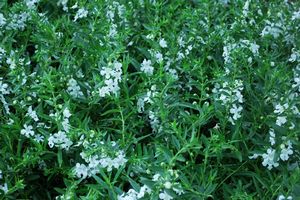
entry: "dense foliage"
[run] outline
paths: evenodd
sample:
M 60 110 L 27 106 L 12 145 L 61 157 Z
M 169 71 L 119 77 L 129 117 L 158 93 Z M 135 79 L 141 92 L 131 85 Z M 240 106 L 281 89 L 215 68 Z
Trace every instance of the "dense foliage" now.
M 267 199 L 300 199 L 300 139 L 300 2 L 284 0 L 269 1 L 249 0 L 47 0 L 27 0 L 13 1 L 5 0 L 0 2 L 0 193 L 0 199 L 83 199 L 87 200 L 108 199 L 128 200 L 145 199 L 157 200 L 186 199 L 232 199 L 236 200 Z

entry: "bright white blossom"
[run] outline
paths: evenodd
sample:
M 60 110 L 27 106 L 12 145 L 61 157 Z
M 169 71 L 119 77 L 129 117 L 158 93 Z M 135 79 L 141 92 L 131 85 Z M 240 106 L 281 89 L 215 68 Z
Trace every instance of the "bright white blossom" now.
M 280 126 L 284 125 L 287 121 L 286 117 L 284 116 L 278 116 L 276 122 L 277 125 Z
M 263 159 L 264 159 L 262 163 L 262 165 L 267 167 L 270 171 L 273 167 L 277 167 L 279 166 L 278 159 L 275 160 L 275 150 L 271 148 L 270 147 L 267 151 L 267 153 L 262 154 Z
M 122 63 L 116 61 L 112 64 L 108 64 L 110 65 L 107 67 L 102 68 L 102 69 L 100 72 L 100 74 L 105 78 L 104 82 L 106 84 L 99 89 L 99 93 L 100 97 L 104 97 L 108 95 L 117 95 L 117 94 L 120 89 L 119 84 L 121 82 L 122 68 Z
M 67 84 L 68 87 L 67 90 L 72 97 L 77 98 L 82 97 L 83 95 L 82 91 L 81 91 L 80 87 L 75 79 L 71 78 L 71 80 L 70 78 Z
M 87 17 L 88 13 L 88 11 L 84 8 L 80 8 L 77 12 L 74 18 L 74 21 L 78 21 L 76 20 Z
M 24 129 L 21 130 L 21 134 L 27 137 L 34 136 L 35 132 L 34 134 L 33 128 L 30 124 L 28 127 L 25 123 L 24 125 Z
M 148 60 L 144 59 L 141 65 L 141 72 L 142 70 L 145 74 L 149 75 L 153 75 L 153 73 L 154 69 L 152 65 L 151 60 Z
M 26 116 L 30 116 L 33 120 L 37 122 L 38 120 L 39 122 L 39 119 L 36 113 L 37 112 L 33 110 L 32 107 L 33 106 L 29 106 Z
M 65 132 L 61 131 L 58 131 L 58 133 L 53 134 L 52 133 L 48 139 L 48 144 L 50 148 L 57 147 L 68 150 L 73 143 L 67 136 Z
M 167 43 L 163 37 L 161 40 L 160 38 L 159 44 L 162 48 L 166 48 L 167 47 Z
M 281 160 L 286 161 L 290 158 L 288 157 L 293 154 L 292 145 L 293 144 L 289 141 L 288 140 L 287 144 L 283 144 L 279 147 L 281 147 L 281 151 L 280 156 Z

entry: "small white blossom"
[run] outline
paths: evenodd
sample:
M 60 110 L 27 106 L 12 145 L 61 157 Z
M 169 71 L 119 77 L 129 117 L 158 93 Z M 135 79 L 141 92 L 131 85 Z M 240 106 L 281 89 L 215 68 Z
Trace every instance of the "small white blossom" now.
M 67 90 L 71 96 L 75 98 L 82 97 L 83 95 L 82 91 L 81 91 L 80 87 L 75 79 L 72 78 L 68 81 L 67 86 L 68 86 Z
M 9 192 L 8 191 L 8 187 L 7 183 L 4 183 L 3 187 L 1 184 L 0 186 L 0 190 L 1 190 L 5 193 Z
M 287 121 L 286 117 L 284 116 L 278 116 L 276 122 L 277 125 L 280 126 L 284 125 Z
M 6 19 L 2 13 L 0 13 L 0 27 L 4 26 L 6 23 Z
M 33 106 L 29 106 L 26 116 L 30 116 L 33 120 L 37 122 L 38 120 L 39 122 L 39 119 L 36 113 L 37 112 L 33 110 L 32 107 Z
M 162 48 L 166 48 L 167 47 L 167 43 L 163 37 L 161 40 L 160 38 L 159 44 Z
M 269 140 L 271 145 L 273 146 L 275 143 L 275 133 L 273 129 L 270 129 L 269 134 L 270 135 Z
M 58 133 L 53 134 L 52 133 L 48 139 L 48 144 L 50 148 L 53 148 L 54 146 L 59 147 L 63 149 L 64 149 L 68 150 L 73 143 L 67 136 L 65 132 L 61 131 L 58 131 Z
M 233 104 L 233 106 L 230 110 L 230 113 L 233 114 L 233 117 L 231 117 L 235 120 L 239 119 L 241 116 L 240 114 L 243 108 L 240 106 L 238 108 L 236 104 Z
M 279 165 L 278 160 L 279 159 L 275 160 L 275 150 L 271 148 L 270 147 L 267 151 L 267 153 L 262 154 L 263 159 L 264 159 L 262 163 L 263 166 L 268 166 L 266 167 L 270 170 L 274 167 L 278 167 Z
M 35 132 L 34 134 L 33 128 L 30 124 L 28 127 L 25 123 L 24 125 L 24 129 L 21 130 L 21 134 L 27 137 L 34 136 Z
M 87 17 L 88 13 L 88 11 L 84 8 L 80 8 L 77 12 L 74 18 L 74 21 L 78 21 L 76 20 Z
M 83 164 L 77 163 L 74 170 L 75 171 L 75 175 L 79 178 L 81 178 L 85 179 L 88 175 L 89 168 Z
M 153 71 L 154 69 L 151 64 L 151 60 L 148 60 L 144 59 L 141 65 L 141 71 L 142 71 L 148 75 L 153 75 Z
M 280 156 L 281 160 L 286 161 L 290 158 L 288 157 L 293 154 L 292 145 L 293 144 L 289 141 L 288 140 L 288 145 L 282 144 L 281 147 L 281 151 Z

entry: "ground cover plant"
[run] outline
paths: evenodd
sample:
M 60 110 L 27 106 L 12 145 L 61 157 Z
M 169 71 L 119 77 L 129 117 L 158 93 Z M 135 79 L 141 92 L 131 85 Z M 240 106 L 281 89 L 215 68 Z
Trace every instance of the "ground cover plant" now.
M 11 1 L 5 0 L 0 3 L 0 199 L 15 199 L 100 200 L 105 199 L 128 200 L 144 199 L 157 200 L 187 199 L 282 200 L 300 199 L 300 145 L 299 141 L 300 123 L 300 2 L 284 0 L 265 1 L 253 0 L 68 0 L 29 0 Z

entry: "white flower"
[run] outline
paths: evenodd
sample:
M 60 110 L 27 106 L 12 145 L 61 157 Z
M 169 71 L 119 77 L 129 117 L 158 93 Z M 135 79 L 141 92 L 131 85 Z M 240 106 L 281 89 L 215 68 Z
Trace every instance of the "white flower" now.
M 241 106 L 237 107 L 236 104 L 233 104 L 233 106 L 230 110 L 230 113 L 233 114 L 233 119 L 236 120 L 241 117 L 240 112 L 242 111 L 242 107 Z
M 173 188 L 175 187 L 171 188 L 174 189 L 172 190 L 176 192 L 176 194 L 180 195 L 184 194 L 184 191 L 183 190 L 179 188 Z
M 263 159 L 264 159 L 262 163 L 263 166 L 267 166 L 267 167 L 270 171 L 273 167 L 277 167 L 279 166 L 278 159 L 277 160 L 273 160 L 275 159 L 275 150 L 271 148 L 270 147 L 267 151 L 267 153 L 262 154 Z
M 83 178 L 83 179 L 87 177 L 88 175 L 89 168 L 83 164 L 81 164 L 77 163 L 75 167 L 75 175 L 79 178 Z
M 161 176 L 160 174 L 155 174 L 152 179 L 154 181 L 158 181 Z
M 40 135 L 41 134 L 36 134 L 34 140 L 39 143 L 44 141 L 44 136 Z
M 87 17 L 88 13 L 87 9 L 86 11 L 85 8 L 80 8 L 77 12 L 74 18 L 74 21 L 78 21 L 76 20 L 82 18 Z
M 48 144 L 50 148 L 53 148 L 53 146 L 60 147 L 60 148 L 68 150 L 73 143 L 66 135 L 65 132 L 61 131 L 58 131 L 58 133 L 53 134 L 52 133 L 48 139 Z
M 280 195 L 279 197 L 278 195 L 278 200 L 285 200 L 285 196 L 284 195 Z
M 68 81 L 67 86 L 68 86 L 67 90 L 71 96 L 73 96 L 75 98 L 82 97 L 83 95 L 82 91 L 81 91 L 80 87 L 75 79 L 72 78 Z
M 148 75 L 153 75 L 153 71 L 154 69 L 151 64 L 151 60 L 148 60 L 144 59 L 141 65 L 141 71 L 142 71 Z
M 159 198 L 163 200 L 171 200 L 174 198 L 167 193 L 166 192 L 165 190 L 164 192 L 163 192 L 159 194 Z
M 0 27 L 4 26 L 6 23 L 6 19 L 2 13 L 0 13 Z
M 33 120 L 37 122 L 39 119 L 36 113 L 37 112 L 33 110 L 32 107 L 33 106 L 29 106 L 26 116 L 30 116 Z
M 71 114 L 68 108 L 65 108 L 63 112 L 63 116 L 66 118 L 68 118 L 72 115 Z
M 288 157 L 293 154 L 292 145 L 290 141 L 288 141 L 288 146 L 286 149 L 286 145 L 282 144 L 281 147 L 281 151 L 280 156 L 281 160 L 286 161 L 290 158 Z
M 276 122 L 277 125 L 280 126 L 281 126 L 287 122 L 287 120 L 285 116 L 278 116 Z
M 100 73 L 103 77 L 104 75 L 105 81 L 104 79 L 105 86 L 104 86 L 99 89 L 99 93 L 100 97 L 104 97 L 111 94 L 117 95 L 118 91 L 120 90 L 119 83 L 120 81 L 121 83 L 122 67 L 122 63 L 116 61 L 113 63 L 113 67 L 112 69 L 109 65 L 109 67 L 105 67 L 101 69 Z M 112 64 L 108 64 L 111 65 L 112 65 Z
M 155 55 L 156 60 L 157 58 L 157 63 L 161 63 L 163 60 L 163 55 L 159 52 L 158 51 Z
M 61 5 L 63 6 L 63 10 L 66 11 L 68 11 L 68 7 L 67 6 L 68 0 L 59 0 L 57 4 L 58 5 L 62 4 Z
M 9 192 L 8 191 L 8 187 L 6 182 L 3 186 L 1 184 L 0 186 L 0 190 L 1 190 L 5 193 Z
M 270 135 L 269 140 L 272 146 L 273 145 L 275 144 L 275 133 L 273 129 L 270 129 L 269 133 Z
M 8 84 L 2 82 L 1 78 L 0 80 L 0 94 L 4 94 L 3 95 L 11 93 L 10 92 L 8 86 Z
M 298 11 L 293 12 L 292 20 L 294 21 L 295 20 L 300 19 L 300 10 Z
M 35 7 L 35 4 L 39 2 L 39 0 L 26 0 L 26 4 L 29 9 L 31 9 Z
M 279 195 L 278 198 L 278 200 L 292 200 L 293 199 L 292 196 L 285 197 L 284 195 Z
M 24 129 L 21 130 L 21 134 L 27 137 L 34 136 L 34 131 L 32 130 L 33 128 L 30 124 L 28 127 L 25 123 L 24 125 Z
M 285 109 L 281 104 L 277 104 L 275 107 L 274 113 L 281 114 L 285 111 Z
M 163 37 L 161 40 L 160 38 L 159 44 L 162 48 L 166 48 L 167 47 L 167 43 Z

